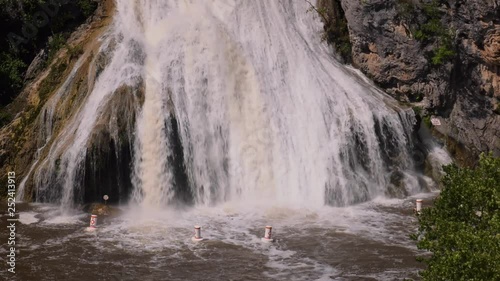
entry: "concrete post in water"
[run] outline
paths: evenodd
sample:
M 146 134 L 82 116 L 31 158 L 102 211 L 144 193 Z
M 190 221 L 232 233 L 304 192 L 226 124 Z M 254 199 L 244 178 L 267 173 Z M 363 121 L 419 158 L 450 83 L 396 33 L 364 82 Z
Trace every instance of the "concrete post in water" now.
M 420 199 L 417 199 L 416 202 L 416 213 L 419 214 L 421 213 L 422 205 L 422 201 L 424 200 Z
M 90 223 L 89 227 L 86 228 L 87 231 L 95 231 L 96 229 L 97 219 L 97 215 L 91 215 Z
M 199 226 L 194 226 L 195 233 L 193 238 L 192 236 L 192 241 L 195 242 L 203 241 L 204 239 L 205 238 L 201 237 L 201 227 Z
M 274 239 L 272 237 L 272 226 L 266 226 L 265 229 L 265 236 L 262 238 L 260 239 L 264 242 L 274 242 Z

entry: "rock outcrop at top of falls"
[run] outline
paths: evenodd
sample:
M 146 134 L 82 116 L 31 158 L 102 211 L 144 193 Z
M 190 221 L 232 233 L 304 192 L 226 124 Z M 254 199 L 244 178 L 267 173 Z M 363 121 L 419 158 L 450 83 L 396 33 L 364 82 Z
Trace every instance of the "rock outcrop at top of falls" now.
M 485 151 L 493 151 L 495 155 L 500 156 L 500 0 L 364 0 L 360 1 L 340 0 L 320 0 L 319 4 L 323 6 L 338 27 L 325 27 L 326 31 L 339 31 L 338 24 L 343 21 L 347 22 L 349 43 L 344 42 L 342 36 L 336 38 L 326 37 L 338 48 L 338 53 L 346 55 L 345 46 L 352 47 L 346 58 L 388 93 L 400 101 L 412 104 L 417 114 L 421 115 L 428 125 L 430 116 L 435 116 L 441 120 L 442 125 L 433 127 L 433 132 L 447 142 L 448 148 L 458 161 L 464 164 L 473 164 L 478 154 Z

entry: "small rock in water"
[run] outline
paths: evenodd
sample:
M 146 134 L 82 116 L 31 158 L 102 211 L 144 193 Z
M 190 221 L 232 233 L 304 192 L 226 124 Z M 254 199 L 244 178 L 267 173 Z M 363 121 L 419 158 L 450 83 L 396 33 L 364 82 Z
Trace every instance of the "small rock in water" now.
M 390 177 L 390 184 L 387 186 L 386 195 L 387 196 L 391 198 L 404 198 L 408 196 L 407 185 L 406 187 L 405 177 L 406 177 L 404 173 L 398 170 L 394 171 L 393 171 Z

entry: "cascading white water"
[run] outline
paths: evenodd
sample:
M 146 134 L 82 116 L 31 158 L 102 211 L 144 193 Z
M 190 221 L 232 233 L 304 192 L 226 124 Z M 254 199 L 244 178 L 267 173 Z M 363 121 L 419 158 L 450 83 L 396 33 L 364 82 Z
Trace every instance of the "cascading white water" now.
M 390 182 L 390 173 L 396 170 L 412 170 L 410 130 L 415 120 L 411 111 L 398 109 L 395 102 L 366 82 L 357 74 L 333 60 L 330 49 L 320 40 L 322 25 L 319 18 L 308 12 L 308 5 L 305 1 L 185 0 L 118 0 L 116 18 L 107 41 L 117 42 L 110 61 L 77 113 L 54 142 L 44 164 L 39 165 L 34 175 L 37 188 L 50 189 L 51 178 L 60 183 L 62 204 L 69 205 L 75 200 L 74 192 L 85 157 L 90 136 L 113 92 L 123 85 L 135 86 L 143 81 L 145 90 L 144 101 L 136 122 L 133 165 L 134 200 L 148 206 L 158 207 L 172 202 L 180 189 L 185 190 L 196 204 L 212 204 L 219 201 L 235 200 L 300 205 L 345 205 L 368 200 L 384 193 Z M 174 159 L 176 139 L 182 146 L 182 167 L 188 179 L 187 187 L 175 181 Z M 61 159 L 57 168 L 54 164 L 56 159 Z
M 41 111 L 42 113 L 41 117 L 38 120 L 41 124 L 42 129 L 38 137 L 39 148 L 35 154 L 35 159 L 28 172 L 28 175 L 30 175 L 35 167 L 36 167 L 40 159 L 40 154 L 52 138 L 53 130 L 53 121 L 57 104 L 58 104 L 64 94 L 67 93 L 69 84 L 74 82 L 75 75 L 79 68 L 80 68 L 82 59 L 79 59 L 76 63 L 72 71 L 68 76 L 66 80 L 57 92 L 46 102 Z M 20 184 L 17 196 L 19 200 L 25 197 L 25 184 L 29 177 L 25 177 Z

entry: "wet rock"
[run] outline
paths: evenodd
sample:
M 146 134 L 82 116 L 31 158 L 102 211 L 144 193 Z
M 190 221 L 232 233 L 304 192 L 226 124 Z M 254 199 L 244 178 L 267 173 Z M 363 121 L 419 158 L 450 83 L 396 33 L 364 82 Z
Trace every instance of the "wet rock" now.
M 110 196 L 109 202 L 114 203 L 127 202 L 130 193 L 132 189 L 132 182 L 131 178 L 132 172 L 130 164 L 132 162 L 133 138 L 131 134 L 135 125 L 136 116 L 138 109 L 137 104 L 142 104 L 144 93 L 142 83 L 134 87 L 130 87 L 124 86 L 115 91 L 106 107 L 105 114 L 99 119 L 92 132 L 92 136 L 89 140 L 85 161 L 80 170 L 82 182 L 80 183 L 81 187 L 76 197 L 82 199 L 84 203 L 99 201 L 105 193 Z
M 455 32 L 452 36 L 452 43 L 456 56 L 451 60 L 440 65 L 432 65 L 429 54 L 439 46 L 434 42 L 422 42 L 414 38 L 415 29 L 426 21 L 427 17 L 419 7 L 427 1 L 399 0 L 378 0 L 360 1 L 340 0 L 347 21 L 352 48 L 352 63 L 396 99 L 406 102 L 416 102 L 427 112 L 442 117 L 448 124 L 449 130 L 440 130 L 438 135 L 463 148 L 461 152 L 464 159 L 476 159 L 479 153 L 485 151 L 493 151 L 495 155 L 500 156 L 498 133 L 500 129 L 500 115 L 495 113 L 500 103 L 500 0 L 441 1 L 443 5 L 437 7 L 442 14 L 440 20 L 442 25 Z
M 398 16 L 394 1 L 380 1 L 342 1 L 349 27 L 352 45 L 353 64 L 359 68 L 377 83 L 391 91 L 388 91 L 396 96 L 408 91 L 399 88 L 405 85 L 410 86 L 427 72 L 427 63 L 418 41 L 412 39 L 409 27 L 397 20 Z M 405 99 L 404 95 L 399 99 Z
M 43 56 L 42 52 L 31 64 L 26 76 L 27 85 L 12 103 L 6 109 L 15 117 L 10 123 L 0 128 L 0 174 L 6 175 L 8 171 L 15 170 L 17 178 L 24 178 L 28 172 L 35 159 L 36 153 L 41 153 L 41 158 L 47 154 L 49 150 L 37 151 L 45 144 L 47 129 L 45 125 L 50 123 L 50 127 L 53 135 L 57 135 L 64 124 L 74 112 L 74 109 L 86 96 L 93 86 L 85 82 L 93 79 L 88 77 L 92 72 L 90 67 L 94 52 L 98 53 L 100 42 L 96 38 L 106 31 L 106 26 L 111 23 L 111 17 L 114 10 L 114 1 L 103 0 L 99 2 L 99 7 L 92 23 L 81 25 L 70 37 L 66 44 L 74 46 L 82 45 L 85 51 L 83 63 L 76 75 L 74 82 L 70 84 L 61 97 L 53 114 L 48 115 L 41 102 L 39 93 L 53 67 L 59 68 L 62 64 L 66 64 L 66 69 L 61 76 L 65 77 L 76 61 L 70 59 L 66 48 L 62 48 L 55 56 L 57 59 L 47 68 L 43 68 Z M 24 200 L 33 200 L 44 201 L 43 194 L 38 198 L 34 197 L 35 192 L 34 188 L 35 180 L 32 173 L 26 181 L 25 195 Z M 48 91 L 49 95 L 56 92 L 61 83 L 53 83 Z M 54 174 L 46 184 L 50 185 L 54 182 L 57 175 Z M 51 190 L 56 190 L 60 187 L 55 185 Z
M 121 210 L 116 207 L 110 205 L 98 203 L 94 203 L 87 205 L 84 207 L 84 211 L 89 213 L 92 214 L 100 216 L 106 216 L 115 217 L 121 214 Z
M 423 176 L 418 176 L 418 182 L 419 186 L 423 192 L 427 192 L 431 191 L 432 188 L 436 188 L 436 183 L 433 181 L 431 180 L 427 180 L 430 178 Z
M 426 158 L 425 161 L 425 175 L 427 175 L 431 177 L 436 183 L 440 183 L 442 178 L 444 175 L 441 159 L 437 158 L 437 156 L 431 153 L 429 153 Z
M 409 195 L 407 190 L 406 183 L 406 175 L 401 171 L 397 170 L 393 172 L 392 171 L 390 178 L 390 183 L 386 191 L 386 196 L 390 197 L 391 198 L 404 198 L 408 196 Z

